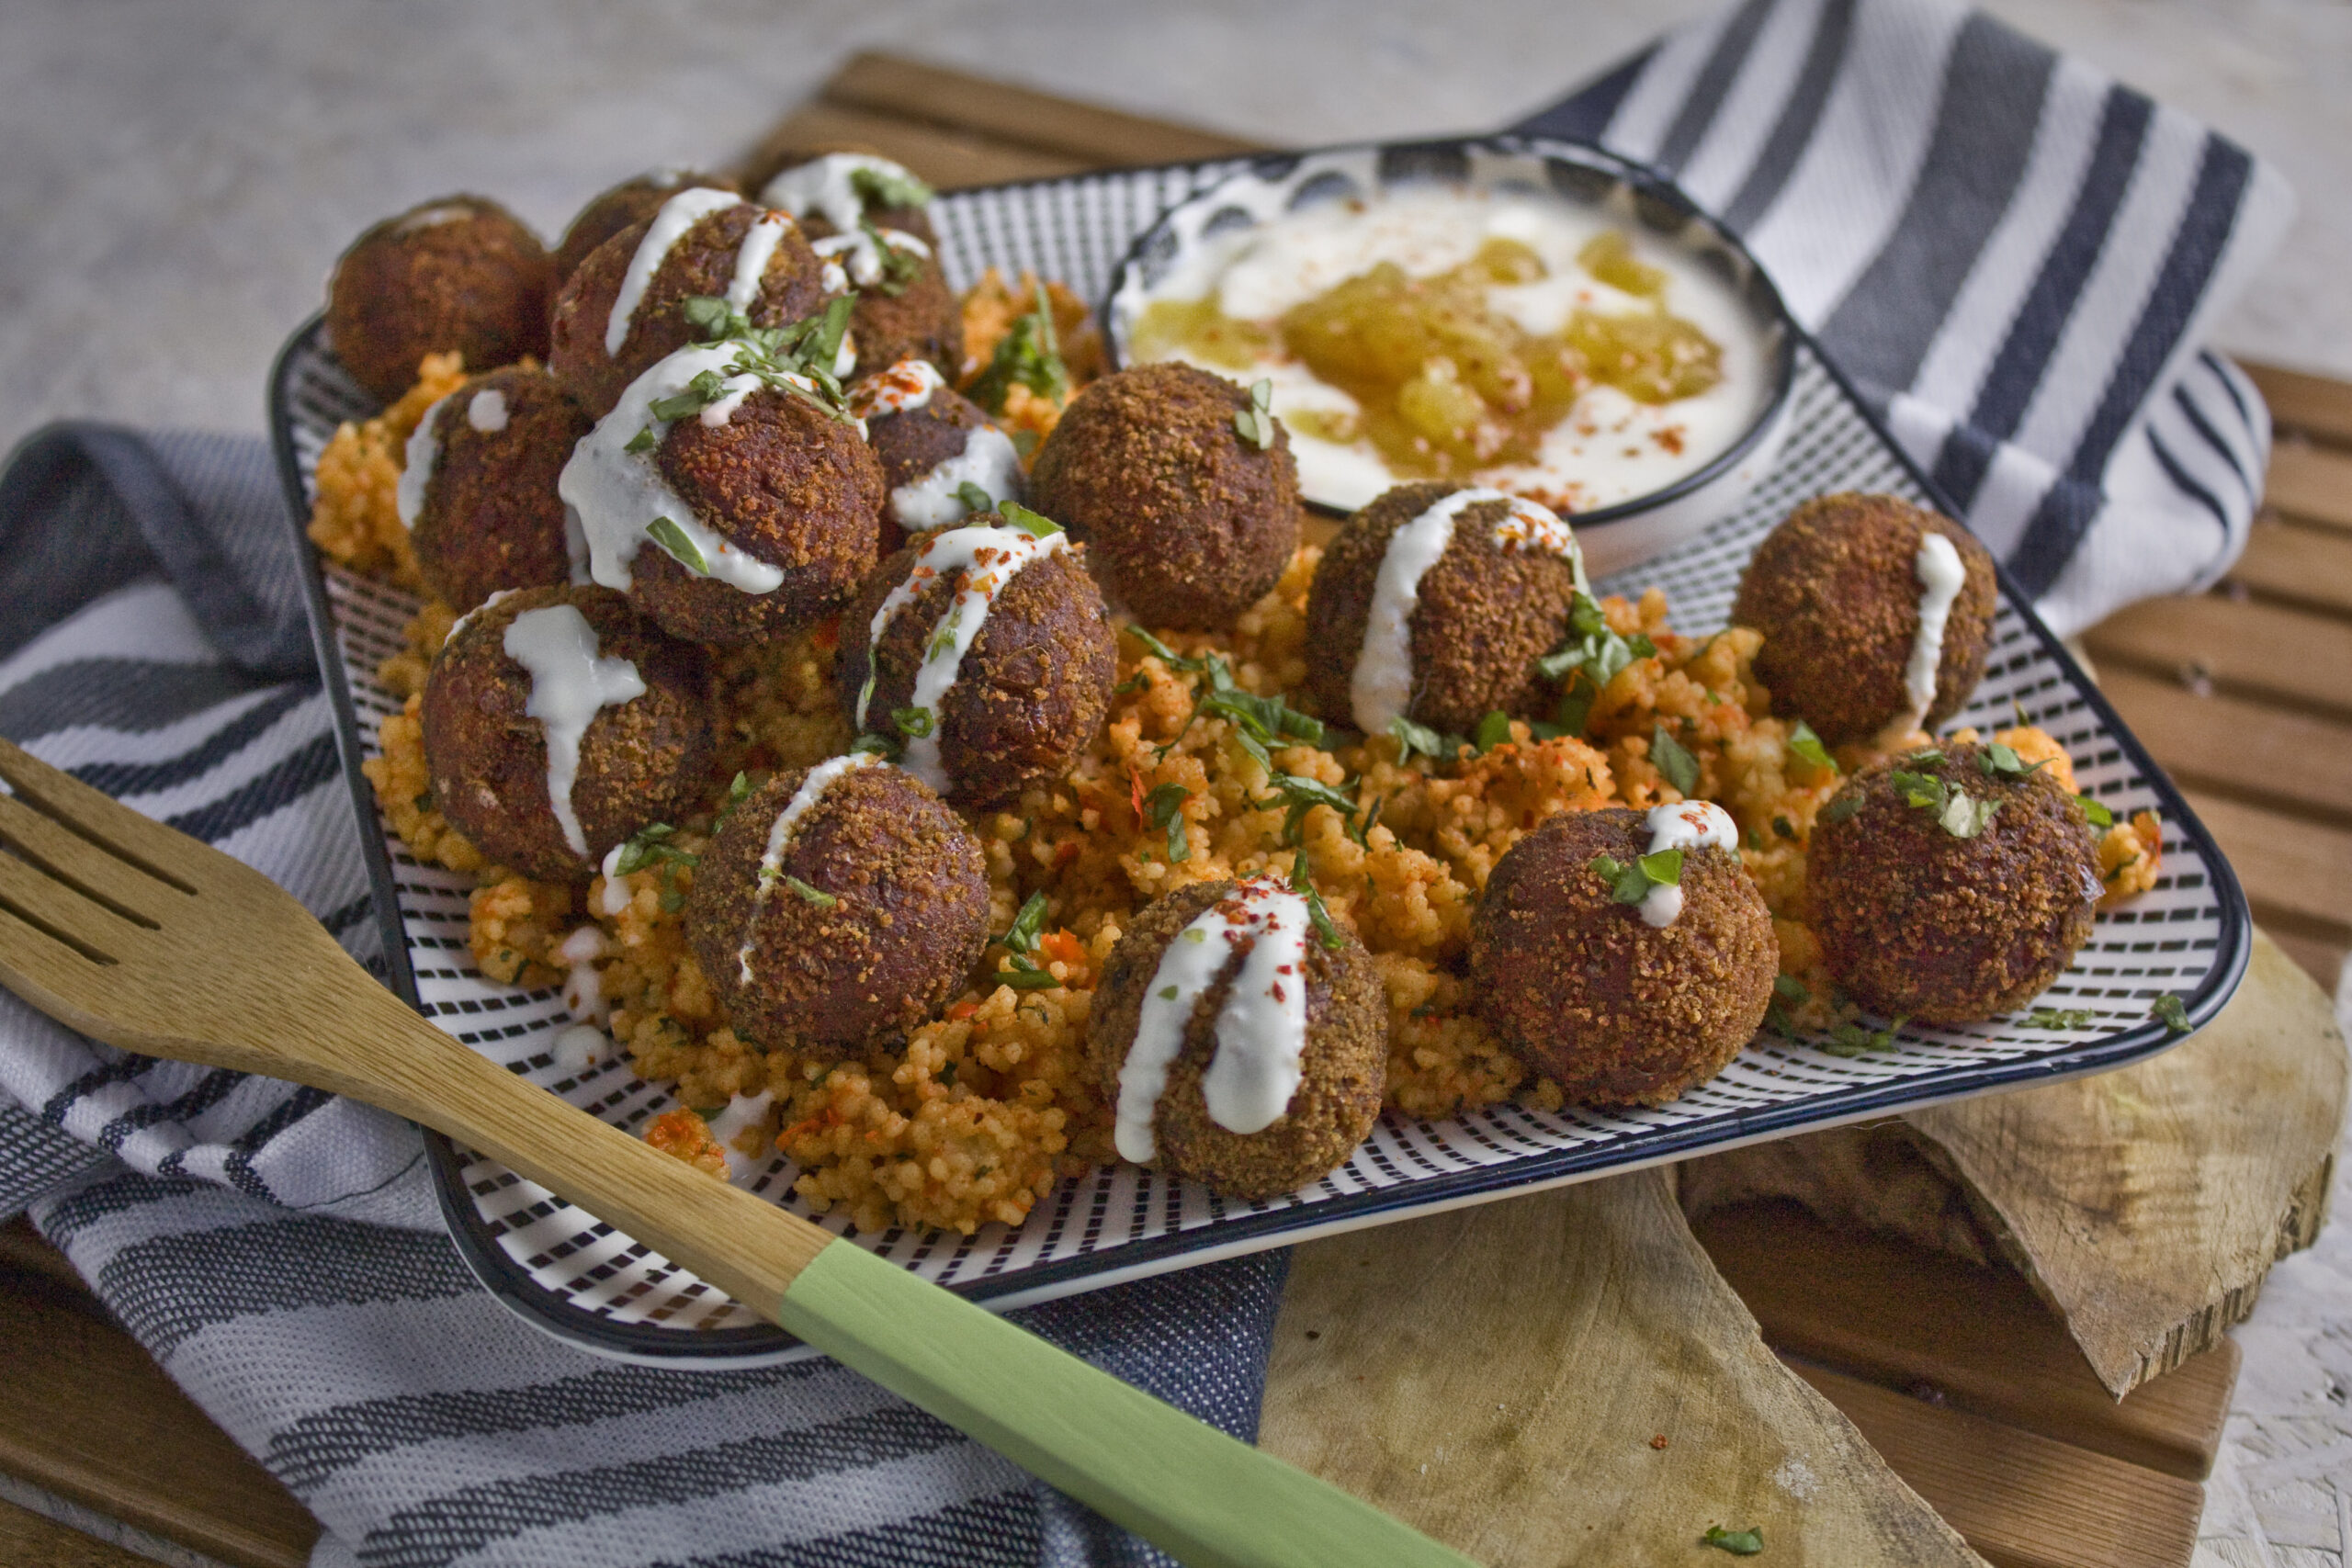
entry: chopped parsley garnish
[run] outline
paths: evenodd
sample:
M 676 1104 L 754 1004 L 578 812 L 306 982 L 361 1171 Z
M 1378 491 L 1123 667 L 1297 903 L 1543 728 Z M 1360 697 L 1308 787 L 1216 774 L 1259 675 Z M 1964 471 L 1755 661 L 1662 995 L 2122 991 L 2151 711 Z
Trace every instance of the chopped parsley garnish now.
M 1979 769 L 1988 777 L 2027 777 L 2050 764 L 2051 759 L 2046 758 L 2029 766 L 2013 748 L 1999 742 L 1987 742 L 1981 749 L 1978 757 Z
M 994 349 L 989 364 L 967 390 L 967 397 L 991 413 L 1002 413 L 1012 385 L 1020 384 L 1037 395 L 1059 402 L 1069 395 L 1069 373 L 1059 352 L 1049 300 L 1041 279 L 1035 285 L 1035 309 L 1014 319 Z
M 1440 761 L 1453 761 L 1464 742 L 1459 738 L 1447 736 L 1400 716 L 1390 722 L 1386 731 L 1399 742 L 1399 762 L 1408 760 L 1418 752 Z
M 882 209 L 902 209 L 924 207 L 932 201 L 934 194 L 931 186 L 906 171 L 861 166 L 853 169 L 848 175 L 849 186 L 864 205 Z
M 1667 779 L 1685 798 L 1695 795 L 1700 780 L 1700 768 L 1696 758 L 1659 723 L 1655 724 L 1650 750 L 1651 761 Z
M 1064 532 L 1062 525 L 1041 513 L 1011 501 L 1006 501 L 996 508 L 1007 525 L 1042 539 Z
M 2113 827 L 2115 819 L 2112 810 L 2098 799 L 2086 794 L 2080 794 L 2075 797 L 2078 810 L 2090 825 L 2103 829 Z
M 2024 1027 L 2052 1030 L 2073 1030 L 2089 1027 L 2095 1021 L 2095 1013 L 2089 1010 L 2058 1010 L 2044 1007 L 2034 1009 L 2023 1021 Z
M 653 823 L 640 829 L 625 842 L 615 863 L 616 875 L 626 876 L 654 863 L 694 865 L 699 863 L 697 856 L 670 842 L 677 830 L 668 823 Z
M 1388 797 L 1385 795 L 1375 799 L 1370 810 L 1361 819 L 1350 823 L 1345 830 L 1363 847 L 1369 851 L 1369 832 L 1377 823 Z
M 1641 905 L 1654 886 L 1678 886 L 1685 852 L 1679 849 L 1668 849 L 1638 857 L 1630 863 L 1622 863 L 1608 854 L 1596 855 L 1588 868 L 1610 883 L 1612 899 L 1620 904 Z
M 1860 795 L 1849 790 L 1831 800 L 1820 814 L 1821 819 L 1832 823 L 1842 823 L 1851 818 L 1858 811 L 1861 803 Z
M 860 735 L 853 742 L 849 750 L 854 754 L 870 754 L 895 761 L 901 753 L 901 745 L 896 738 L 883 734 L 868 732 Z
M 657 420 L 672 422 L 693 415 L 726 396 L 725 379 L 716 370 L 705 369 L 691 378 L 686 388 L 676 393 L 651 400 L 648 408 Z
M 708 576 L 708 566 L 705 557 L 678 524 L 667 516 L 661 516 L 648 525 L 645 532 L 665 552 L 688 571 L 697 576 Z
M 928 707 L 910 706 L 892 709 L 890 716 L 894 725 L 906 736 L 915 739 L 928 739 L 933 732 L 935 721 L 933 712 Z
M 1185 820 L 1181 808 L 1192 793 L 1180 784 L 1170 782 L 1155 786 L 1145 798 L 1145 815 L 1152 827 L 1165 829 L 1167 858 L 1170 863 L 1182 863 L 1189 858 L 1189 843 Z
M 1818 736 L 1804 720 L 1799 718 L 1788 739 L 1788 750 L 1808 763 L 1834 773 L 1838 771 L 1838 765 Z
M 1510 740 L 1511 719 L 1508 714 L 1500 710 L 1492 710 L 1481 718 L 1475 731 L 1474 740 L 1478 750 L 1483 753 Z
M 1327 806 L 1340 812 L 1343 818 L 1352 818 L 1358 809 L 1354 802 L 1341 792 L 1310 778 L 1282 773 L 1272 773 L 1268 783 L 1274 793 L 1268 797 L 1250 803 L 1254 808 L 1266 809 L 1280 806 L 1287 812 L 1281 840 L 1285 844 L 1297 844 L 1305 818 L 1316 806 Z
M 718 823 L 723 823 L 752 791 L 753 787 L 746 773 L 739 771 L 732 779 L 726 795 L 714 818 L 714 830 Z
M 1786 1009 L 1791 1006 L 1802 1006 L 1810 1000 L 1812 993 L 1804 984 L 1792 976 L 1779 973 L 1773 979 L 1773 996 L 1768 1003 L 1765 1020 L 1766 1026 L 1785 1036 L 1794 1038 L 1798 1032 Z
M 832 908 L 839 903 L 838 897 L 817 887 L 797 876 L 786 874 L 780 880 L 804 901 L 819 908 Z
M 870 220 L 861 219 L 860 227 L 875 252 L 880 266 L 881 276 L 876 287 L 886 296 L 895 298 L 904 293 L 922 273 L 925 257 L 912 247 L 895 244 Z
M 1657 649 L 1645 633 L 1623 638 L 1610 629 L 1601 605 L 1588 593 L 1578 591 L 1573 596 L 1570 621 L 1573 639 L 1536 661 L 1537 671 L 1547 681 L 1566 682 L 1553 721 L 1564 735 L 1582 735 L 1592 705 L 1615 674 L 1638 659 L 1655 656 Z
M 2155 998 L 2150 1009 L 2151 1015 L 2165 1024 L 2168 1032 L 2177 1034 L 2190 1033 L 2193 1028 L 2186 1014 L 2184 1006 L 2177 994 L 2165 993 Z
M 1849 1022 L 1839 1025 L 1826 1040 L 1815 1042 L 1816 1048 L 1835 1056 L 1854 1057 L 1868 1052 L 1896 1049 L 1896 1033 L 1907 1020 L 1898 1018 L 1885 1029 L 1874 1032 L 1858 1024 Z
M 995 944 L 1004 946 L 1011 954 L 1009 969 L 998 973 L 998 980 L 1016 989 L 1037 989 L 1056 987 L 1062 983 L 1035 961 L 1034 954 L 1047 910 L 1046 896 L 1040 892 L 1030 895 L 1005 934 L 992 940 Z
M 767 388 L 806 400 L 837 421 L 848 423 L 853 419 L 834 369 L 856 297 L 852 293 L 833 297 L 820 312 L 786 326 L 769 328 L 753 327 L 747 316 L 718 297 L 696 296 L 684 301 L 682 312 L 706 343 L 732 344 L 736 353 L 723 371 L 701 371 L 681 392 L 655 401 L 650 407 L 658 419 L 680 419 L 725 397 L 724 379 L 749 374 Z
M 640 454 L 650 450 L 659 445 L 660 437 L 652 426 L 649 425 L 644 427 L 623 446 L 624 452 L 632 455 Z
M 1232 726 L 1237 741 L 1271 776 L 1273 773 L 1272 750 L 1293 744 L 1319 745 L 1324 738 L 1324 727 L 1320 721 L 1290 707 L 1282 698 L 1261 696 L 1241 688 L 1233 679 L 1229 663 L 1215 652 L 1196 658 L 1180 655 L 1144 627 L 1130 625 L 1121 627 L 1172 671 L 1207 676 L 1207 692 L 1194 687 L 1194 708 L 1180 735 L 1159 749 L 1163 758 L 1202 716 L 1224 719 Z
M 1759 1526 L 1736 1531 L 1716 1526 L 1710 1526 L 1702 1539 L 1702 1543 L 1736 1555 L 1758 1555 L 1764 1550 Z
M 1944 829 L 1957 839 L 1968 840 L 1983 834 L 2001 807 L 1999 801 L 1977 798 L 1936 773 L 1897 769 L 1888 773 L 1889 782 L 1909 807 L 1930 812 Z M 1943 760 L 1940 752 L 1917 752 L 1912 760 Z
M 1198 673 L 1207 669 L 1207 660 L 1189 657 L 1178 653 L 1140 625 L 1129 624 L 1121 628 L 1144 645 L 1148 652 L 1158 658 L 1170 670 L 1187 673 Z
M 1262 451 L 1270 448 L 1273 441 L 1275 427 L 1271 412 L 1272 380 L 1261 378 L 1250 388 L 1248 406 L 1237 411 L 1233 418 L 1234 428 L 1240 436 Z
M 1346 939 L 1338 928 L 1320 894 L 1311 881 L 1306 852 L 1302 846 L 1295 854 L 1290 876 L 1290 886 L 1306 903 L 1310 918 L 1325 947 L 1335 951 L 1344 947 Z
M 956 492 L 958 500 L 972 513 L 986 513 L 994 510 L 995 502 L 986 491 L 977 483 L 967 480 L 959 484 Z

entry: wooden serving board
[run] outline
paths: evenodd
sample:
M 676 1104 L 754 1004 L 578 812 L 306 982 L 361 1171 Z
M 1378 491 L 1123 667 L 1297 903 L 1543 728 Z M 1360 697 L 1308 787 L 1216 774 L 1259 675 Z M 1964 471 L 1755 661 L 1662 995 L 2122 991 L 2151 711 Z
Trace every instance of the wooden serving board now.
M 1902 1478 L 1994 1564 L 2080 1568 L 2188 1562 L 2236 1369 L 2236 1348 L 2225 1344 L 2113 1403 L 2057 1322 L 2018 1278 L 1889 1240 L 1830 1230 L 1791 1204 L 1757 1204 L 1709 1213 L 1695 1235 L 1780 1357 L 1842 1413 Z M 2119 708 L 2161 762 L 2187 785 L 2247 886 L 2257 917 L 2298 963 L 2330 987 L 2352 940 L 2352 385 L 2255 367 L 2281 430 L 2266 509 L 2244 561 L 2212 594 L 2133 606 L 2086 636 Z M 318 1529 L 297 1501 L 206 1419 L 100 1309 L 65 1264 L 20 1223 L 0 1229 L 0 1472 L 34 1490 L 239 1568 L 290 1568 L 306 1561 Z M 740 162 L 757 179 L 794 153 L 855 145 L 897 158 L 944 187 L 1249 152 L 1251 144 L 877 53 L 858 56 Z M 1304 1248 L 1268 1391 L 1270 1434 L 1340 1382 L 1371 1407 L 1410 1398 L 1390 1372 L 1350 1371 L 1340 1335 L 1300 1317 L 1345 1298 L 1346 1247 L 1408 1247 L 1416 1229 L 1442 1250 L 1453 1214 Z M 0 1560 L 124 1568 L 149 1561 L 0 1500 Z M 1424 1505 L 1474 1514 L 1502 1480 L 1467 1471 Z M 1489 1377 L 1494 1343 L 1463 1343 L 1452 1374 Z M 1477 1211 L 1490 1225 L 1553 1194 Z M 1715 1559 L 1661 1540 L 1658 1561 Z M 1367 1470 L 1334 1477 L 1382 1496 Z M 2239 1005 L 2267 1006 L 2257 981 L 2250 981 Z M 1563 1536 L 1555 1560 L 1577 1561 L 1578 1545 Z

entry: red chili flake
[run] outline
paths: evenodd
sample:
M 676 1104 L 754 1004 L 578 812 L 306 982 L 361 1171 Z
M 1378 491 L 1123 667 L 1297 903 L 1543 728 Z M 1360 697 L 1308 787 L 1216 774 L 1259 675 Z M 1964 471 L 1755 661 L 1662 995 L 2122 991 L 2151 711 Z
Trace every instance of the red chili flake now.
M 1285 993 L 1281 984 L 1277 982 L 1271 986 L 1270 992 L 1272 998 L 1278 1002 L 1285 1001 Z
M 1130 799 L 1135 815 L 1140 823 L 1146 814 L 1146 794 L 1141 773 L 1131 761 L 1127 766 L 1131 783 Z
M 1666 1450 L 1669 1445 L 1669 1440 L 1666 1435 L 1662 1434 L 1653 1435 L 1649 1441 L 1649 1447 L 1655 1450 Z
M 1681 426 L 1667 426 L 1657 432 L 1654 438 L 1659 446 L 1671 455 L 1680 456 L 1685 448 L 1685 435 Z

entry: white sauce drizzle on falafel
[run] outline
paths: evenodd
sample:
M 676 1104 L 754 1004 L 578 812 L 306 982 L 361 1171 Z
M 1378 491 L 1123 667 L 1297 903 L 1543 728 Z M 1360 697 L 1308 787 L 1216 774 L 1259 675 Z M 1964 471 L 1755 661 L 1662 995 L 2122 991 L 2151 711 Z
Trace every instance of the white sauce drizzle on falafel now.
M 522 612 L 505 628 L 502 645 L 507 656 L 522 665 L 531 678 L 526 714 L 540 722 L 547 757 L 547 791 L 549 806 L 572 852 L 586 857 L 589 847 L 571 798 L 584 731 L 602 708 L 643 697 L 648 688 L 634 663 L 627 659 L 600 657 L 598 635 L 576 605 L 562 604 Z
M 1409 710 L 1414 685 L 1410 619 L 1418 604 L 1418 583 L 1451 547 L 1457 515 L 1475 505 L 1501 502 L 1510 508 L 1491 530 L 1496 544 L 1506 550 L 1539 553 L 1569 559 L 1580 589 L 1585 586 L 1580 551 L 1566 523 L 1538 503 L 1492 489 L 1473 487 L 1452 491 L 1390 535 L 1377 574 L 1362 646 L 1350 680 L 1351 710 L 1357 727 L 1369 736 L 1381 733 Z
M 1886 736 L 1897 739 L 1919 728 L 1936 699 L 1941 654 L 1950 612 L 1966 581 L 1966 568 L 1953 542 L 1931 526 L 1924 535 L 1914 562 L 1915 580 L 1920 584 L 1919 624 L 1905 674 L 1907 709 L 1887 727 Z
M 753 983 L 752 965 L 757 920 L 773 888 L 782 878 L 782 863 L 799 822 L 837 780 L 849 773 L 881 763 L 884 760 L 870 752 L 853 752 L 815 764 L 771 825 L 755 878 L 751 909 L 745 919 L 744 936 L 737 951 L 740 982 L 747 987 Z
M 927 407 L 935 392 L 947 387 L 944 378 L 928 360 L 910 356 L 859 379 L 847 392 L 851 412 L 868 420 Z
M 749 314 L 777 247 L 796 225 L 788 215 L 775 211 L 766 211 L 748 229 L 739 248 L 735 268 L 724 298 L 732 310 Z
M 911 173 L 895 162 L 866 154 L 836 152 L 780 172 L 762 189 L 760 200 L 804 220 L 813 212 L 825 220 L 837 232 L 814 243 L 819 254 L 830 258 L 848 252 L 850 276 L 862 288 L 879 282 L 885 272 L 881 246 L 911 251 L 928 259 L 931 248 L 918 237 L 896 230 L 879 229 L 871 236 L 864 229 L 865 201 L 853 177 L 861 171 L 872 171 L 888 180 L 912 182 Z
M 1727 813 L 1710 801 L 1690 800 L 1653 807 L 1645 818 L 1652 835 L 1645 853 L 1654 854 L 1671 848 L 1690 852 L 1713 846 L 1736 853 L 1738 840 L 1736 826 Z M 1651 927 L 1662 929 L 1675 922 L 1684 907 L 1683 888 L 1678 884 L 1652 885 L 1638 908 L 1642 919 Z
M 856 724 L 864 731 L 876 682 L 874 663 L 878 644 L 893 617 L 944 574 L 960 574 L 948 609 L 929 634 L 906 710 L 924 714 L 930 722 L 922 734 L 907 734 L 900 765 L 943 795 L 951 788 L 941 761 L 941 703 L 957 677 L 964 655 L 977 637 L 998 594 L 1025 566 L 1069 548 L 1068 535 L 1057 531 L 1041 537 L 1012 527 L 966 527 L 933 535 L 920 547 L 906 578 L 891 589 L 870 621 L 868 647 L 869 675 L 856 705 Z
M 1311 919 L 1305 898 L 1271 874 L 1247 879 L 1179 932 L 1163 952 L 1141 1004 L 1135 1038 L 1121 1066 L 1114 1142 L 1120 1156 L 1140 1165 L 1156 1156 L 1155 1115 L 1200 998 L 1238 949 L 1242 961 L 1213 1025 L 1214 1055 L 1201 1083 L 1208 1115 L 1217 1125 L 1244 1135 L 1261 1131 L 1284 1113 L 1300 1083 L 1306 1032 L 1306 939 Z
M 766 1160 L 745 1153 L 738 1145 L 738 1140 L 755 1128 L 763 1129 L 774 1099 L 772 1090 L 763 1090 L 755 1096 L 732 1096 L 728 1105 L 707 1120 L 707 1125 L 712 1138 L 719 1144 L 726 1162 L 729 1181 L 739 1186 L 749 1186 L 765 1166 Z
M 682 348 L 648 369 L 624 391 L 618 403 L 577 446 L 559 477 L 559 496 L 575 511 L 588 547 L 591 579 L 597 583 L 626 592 L 632 582 L 631 561 L 650 538 L 647 531 L 657 521 L 667 518 L 701 554 L 707 576 L 750 594 L 772 592 L 785 581 L 783 570 L 734 546 L 705 523 L 667 481 L 657 464 L 659 446 L 672 423 L 651 414 L 654 401 L 686 391 L 695 376 L 706 370 L 724 376 L 738 351 L 736 344 L 723 343 Z M 704 407 L 700 415 L 707 423 L 722 423 L 757 379 L 742 375 L 726 379 L 729 398 Z M 656 436 L 653 446 L 634 452 L 628 449 L 648 429 Z
M 478 433 L 497 434 L 504 431 L 509 422 L 510 412 L 504 392 L 496 387 L 479 390 L 468 403 L 467 417 L 469 427 Z
M 405 445 L 402 468 L 395 488 L 395 510 L 403 526 L 413 531 L 422 513 L 427 489 L 437 465 L 440 445 L 435 423 L 441 410 L 458 393 L 452 392 L 428 405 Z
M 706 216 L 741 204 L 741 197 L 708 187 L 691 187 L 665 199 L 634 252 L 608 317 L 604 344 L 607 356 L 617 356 L 628 334 L 633 317 L 662 263 L 682 237 Z
M 910 532 L 934 528 L 960 520 L 971 511 L 959 494 L 964 484 L 975 484 L 994 501 L 1019 500 L 1024 492 L 1019 457 L 1009 436 L 993 423 L 969 428 L 964 450 L 940 462 L 927 475 L 891 490 L 891 513 Z

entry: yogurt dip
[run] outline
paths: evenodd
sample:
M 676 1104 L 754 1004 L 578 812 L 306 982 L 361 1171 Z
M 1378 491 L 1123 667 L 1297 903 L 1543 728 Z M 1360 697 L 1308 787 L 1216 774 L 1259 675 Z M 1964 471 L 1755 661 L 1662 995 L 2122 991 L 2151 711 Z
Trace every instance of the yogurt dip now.
M 1772 391 L 1772 342 L 1732 285 L 1687 248 L 1642 228 L 1627 210 L 1574 203 L 1538 189 L 1422 185 L 1283 212 L 1258 225 L 1204 234 L 1152 284 L 1124 293 L 1130 361 L 1180 358 L 1244 384 L 1271 381 L 1273 410 L 1290 430 L 1303 494 L 1321 504 L 1352 511 L 1397 483 L 1424 479 L 1464 480 L 1525 497 L 1568 515 L 1649 495 L 1702 468 L 1741 439 L 1765 412 Z M 1397 366 L 1419 366 L 1419 374 L 1398 385 Z

